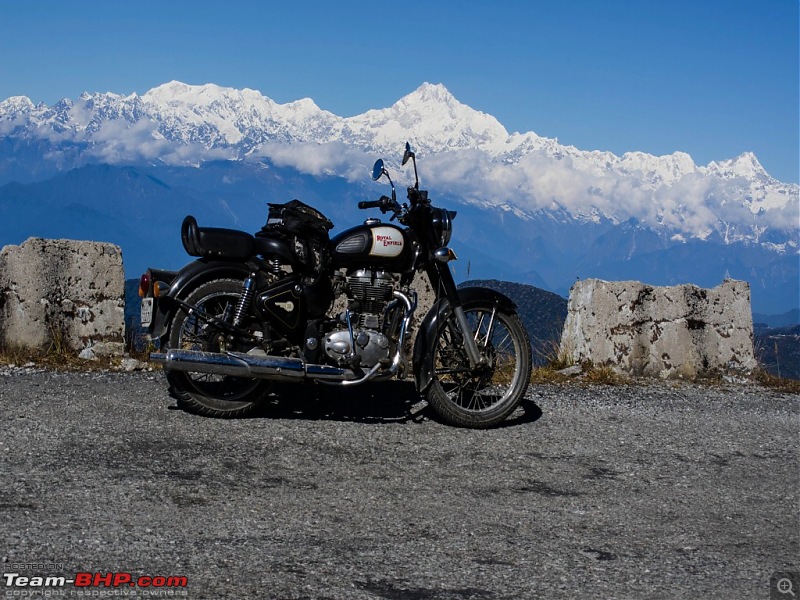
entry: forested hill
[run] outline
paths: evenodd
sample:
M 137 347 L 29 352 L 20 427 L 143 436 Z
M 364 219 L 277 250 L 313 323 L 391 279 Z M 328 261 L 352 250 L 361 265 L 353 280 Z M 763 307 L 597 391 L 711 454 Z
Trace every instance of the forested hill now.
M 567 299 L 556 294 L 530 285 L 494 280 L 471 280 L 463 283 L 458 287 L 477 286 L 488 287 L 504 294 L 517 304 L 518 312 L 529 334 L 533 351 L 534 365 L 542 365 L 555 356 L 560 339 L 563 326 L 567 313 Z

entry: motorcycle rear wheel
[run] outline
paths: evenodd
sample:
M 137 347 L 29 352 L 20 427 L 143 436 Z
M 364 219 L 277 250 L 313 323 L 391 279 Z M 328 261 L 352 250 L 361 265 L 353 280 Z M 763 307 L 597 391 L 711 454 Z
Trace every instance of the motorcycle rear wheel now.
M 237 418 L 247 416 L 257 409 L 269 386 L 269 382 L 262 380 L 212 374 L 172 371 L 165 371 L 170 390 L 177 399 L 180 407 L 190 413 L 217 418 Z M 206 321 L 180 308 L 171 321 L 169 337 L 169 348 L 217 352 L 224 351 L 226 342 L 218 330 L 206 325 Z M 242 282 L 231 279 L 216 279 L 200 285 L 187 296 L 186 302 L 197 307 L 209 317 L 219 317 L 225 314 L 232 315 L 242 291 Z
M 456 426 L 471 428 L 488 428 L 498 425 L 512 413 L 522 400 L 529 384 L 532 366 L 530 344 L 527 332 L 516 314 L 505 312 L 491 303 L 480 301 L 463 306 L 471 330 L 469 334 L 477 341 L 479 349 L 490 359 L 487 367 L 471 369 L 461 338 L 462 333 L 452 313 L 439 327 L 429 360 L 432 361 L 434 378 L 426 393 L 429 404 L 446 423 Z

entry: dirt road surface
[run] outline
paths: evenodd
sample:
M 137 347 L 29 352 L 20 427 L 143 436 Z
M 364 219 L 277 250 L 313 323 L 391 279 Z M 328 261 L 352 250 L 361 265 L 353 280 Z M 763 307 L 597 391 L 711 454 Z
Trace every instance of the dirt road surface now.
M 407 383 L 384 383 L 344 391 L 290 388 L 271 400 L 258 418 L 228 421 L 191 416 L 176 408 L 160 373 L 61 373 L 0 367 L 0 536 L 4 597 L 143 597 L 313 599 L 478 600 L 544 598 L 770 598 L 770 579 L 776 573 L 800 571 L 800 398 L 747 384 L 590 386 L 576 384 L 532 387 L 527 402 L 504 427 L 486 431 L 457 430 L 435 421 Z M 37 576 L 73 579 L 77 573 L 120 574 L 119 586 L 88 587 L 32 579 Z

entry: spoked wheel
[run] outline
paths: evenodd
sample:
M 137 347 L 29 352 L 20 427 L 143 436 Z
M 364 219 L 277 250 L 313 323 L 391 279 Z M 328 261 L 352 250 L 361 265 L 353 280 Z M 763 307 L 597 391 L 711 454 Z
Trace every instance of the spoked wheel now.
M 472 337 L 487 360 L 485 365 L 471 368 L 462 340 L 462 333 L 453 314 L 444 321 L 437 332 L 432 354 L 434 379 L 427 392 L 427 400 L 443 420 L 452 425 L 474 428 L 486 428 L 499 424 L 511 414 L 523 398 L 530 379 L 531 367 L 531 350 L 527 332 L 516 314 L 505 312 L 491 303 L 482 302 L 463 305 Z
M 242 417 L 254 411 L 259 401 L 267 391 L 268 383 L 262 380 L 204 373 L 166 371 L 166 377 L 181 407 L 191 413 L 220 418 Z M 186 302 L 197 307 L 202 316 L 179 309 L 170 326 L 169 348 L 215 352 L 223 352 L 236 349 L 227 347 L 227 341 L 220 330 L 208 325 L 208 318 L 218 317 L 231 318 L 235 309 L 242 290 L 242 282 L 229 279 L 219 279 L 202 284 L 189 295 Z

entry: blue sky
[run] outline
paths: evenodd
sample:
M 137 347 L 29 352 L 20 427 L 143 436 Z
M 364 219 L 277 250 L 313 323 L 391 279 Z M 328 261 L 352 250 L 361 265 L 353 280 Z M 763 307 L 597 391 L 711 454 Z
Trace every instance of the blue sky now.
M 770 174 L 783 181 L 798 182 L 800 16 L 798 0 L 539 0 L 350 2 L 229 0 L 222 2 L 151 0 L 39 0 L 35 2 L 0 0 L 0 99 L 20 94 L 51 105 L 63 97 L 75 98 L 82 92 L 142 93 L 168 80 L 253 88 L 281 103 L 309 96 L 325 109 L 345 117 L 390 105 L 425 81 L 444 84 L 460 101 L 497 117 L 509 131 L 533 131 L 585 150 L 609 150 L 617 154 L 638 150 L 658 155 L 685 150 L 701 165 L 752 150 Z

